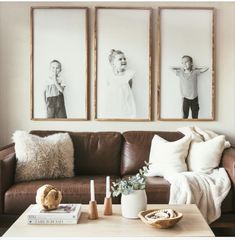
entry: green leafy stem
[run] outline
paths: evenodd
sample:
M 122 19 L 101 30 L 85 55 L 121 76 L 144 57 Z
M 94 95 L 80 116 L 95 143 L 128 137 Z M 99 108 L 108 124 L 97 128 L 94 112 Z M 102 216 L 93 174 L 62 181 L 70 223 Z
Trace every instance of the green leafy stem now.
M 144 176 L 148 173 L 149 169 L 149 165 L 152 164 L 145 161 L 145 165 L 140 169 L 139 170 L 137 174 L 128 178 L 129 179 L 122 178 L 124 179 L 117 179 L 116 182 L 112 182 L 112 186 L 111 187 L 113 196 L 116 197 L 120 195 L 121 194 L 127 195 L 134 191 L 135 190 L 141 190 L 146 188 L 146 176 Z

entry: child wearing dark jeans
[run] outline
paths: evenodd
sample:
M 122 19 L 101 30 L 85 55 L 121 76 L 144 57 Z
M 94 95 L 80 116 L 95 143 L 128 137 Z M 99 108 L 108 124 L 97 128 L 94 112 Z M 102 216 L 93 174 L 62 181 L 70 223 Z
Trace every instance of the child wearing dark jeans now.
M 183 119 L 187 119 L 189 115 L 189 110 L 191 109 L 193 119 L 197 119 L 198 117 L 199 110 L 198 93 L 197 80 L 199 75 L 207 71 L 209 67 L 197 68 L 193 68 L 193 58 L 187 55 L 182 56 L 182 62 L 183 68 L 176 67 L 172 67 L 173 71 L 174 69 L 176 73 L 180 80 L 180 84 L 181 94 L 183 98 Z
M 66 110 L 65 108 L 64 97 L 63 92 L 65 87 L 65 83 L 61 80 L 60 76 L 59 76 L 62 69 L 60 61 L 54 60 L 50 62 L 50 73 L 44 94 L 47 111 L 47 118 L 67 118 Z
M 186 119 L 188 118 L 189 112 L 190 107 L 192 112 L 192 117 L 193 119 L 197 119 L 198 117 L 199 108 L 198 97 L 195 98 L 191 100 L 192 99 L 183 98 L 183 118 Z

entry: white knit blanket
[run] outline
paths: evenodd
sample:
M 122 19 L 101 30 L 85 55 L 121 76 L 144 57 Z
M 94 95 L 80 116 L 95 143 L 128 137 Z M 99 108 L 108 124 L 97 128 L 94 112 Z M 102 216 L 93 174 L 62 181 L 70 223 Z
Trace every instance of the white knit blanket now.
M 221 204 L 224 199 L 228 193 L 230 189 L 231 185 L 230 180 L 224 168 L 213 169 L 210 173 L 194 172 L 187 172 L 177 173 L 173 175 L 168 175 L 163 177 L 171 183 L 169 204 L 196 204 L 207 222 L 210 223 L 214 221 L 220 217 L 221 213 Z M 210 131 L 204 131 L 198 128 L 192 127 L 188 127 L 179 129 L 179 130 L 185 134 L 192 134 L 193 138 L 192 137 L 193 141 L 199 141 L 200 136 L 202 141 L 208 140 L 218 135 Z M 225 142 L 225 148 L 230 146 L 229 142 Z

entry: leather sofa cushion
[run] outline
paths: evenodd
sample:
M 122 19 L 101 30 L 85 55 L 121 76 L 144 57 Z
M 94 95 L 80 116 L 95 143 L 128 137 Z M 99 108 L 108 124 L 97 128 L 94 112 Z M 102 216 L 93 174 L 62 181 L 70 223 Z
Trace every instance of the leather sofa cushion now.
M 72 139 L 74 147 L 74 163 L 75 175 L 120 175 L 120 164 L 122 141 L 122 137 L 120 133 L 116 132 L 68 132 Z M 44 137 L 57 132 L 65 132 L 63 131 L 31 131 L 32 135 L 33 134 Z
M 155 134 L 160 136 L 168 141 L 175 141 L 183 137 L 184 136 L 182 133 L 178 132 L 164 132 L 144 131 L 130 131 L 123 133 L 124 139 L 124 144 L 122 153 L 121 164 L 121 175 L 132 175 L 137 173 L 139 169 L 143 167 L 144 163 L 144 161 L 149 161 L 149 157 L 152 139 Z
M 62 203 L 79 203 L 88 204 L 90 200 L 90 180 L 94 178 L 95 184 L 95 194 L 96 200 L 98 204 L 103 204 L 106 190 L 106 180 L 105 176 L 75 176 L 77 177 L 70 178 L 50 180 L 40 180 L 28 182 L 22 182 L 14 185 L 6 191 L 4 202 L 5 207 L 4 212 L 6 214 L 22 214 L 25 210 L 30 204 L 35 203 L 36 191 L 39 187 L 45 184 L 50 184 L 62 191 Z M 121 199 L 117 198 L 113 198 L 113 203 L 119 203 Z M 119 177 L 115 176 L 110 176 L 111 182 L 116 180 Z
M 169 202 L 170 190 L 170 183 L 163 178 L 161 177 L 148 177 L 146 183 L 147 195 L 147 199 L 149 204 L 156 204 L 154 203 L 162 204 L 166 204 Z
M 24 182 L 13 185 L 10 189 L 6 192 L 4 201 L 5 207 L 4 214 L 21 214 L 30 204 L 35 203 L 36 190 L 41 186 L 45 184 L 50 184 L 56 187 L 62 191 L 63 196 L 62 203 L 79 203 L 88 204 L 90 197 L 90 180 L 94 178 L 95 184 L 95 195 L 97 203 L 102 204 L 104 200 L 105 194 L 106 185 L 105 180 L 106 182 L 105 176 L 75 176 L 77 177 L 70 178 L 51 180 L 41 180 L 28 182 Z M 146 182 L 146 186 L 147 200 L 149 204 L 166 204 L 169 202 L 170 190 L 170 183 L 161 177 L 148 177 Z M 234 211 L 233 200 L 233 195 L 234 189 L 231 189 L 229 193 L 225 199 L 222 204 L 222 213 L 226 213 Z M 120 197 L 112 199 L 114 204 L 120 203 Z M 115 176 L 111 176 L 111 182 L 115 181 L 119 177 Z

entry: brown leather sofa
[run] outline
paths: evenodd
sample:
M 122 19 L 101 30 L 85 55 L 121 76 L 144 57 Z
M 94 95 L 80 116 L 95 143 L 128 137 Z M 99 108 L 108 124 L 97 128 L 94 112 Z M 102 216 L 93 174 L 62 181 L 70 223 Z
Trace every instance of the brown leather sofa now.
M 148 161 L 152 137 L 157 134 L 169 141 L 174 141 L 180 139 L 184 134 L 177 132 L 130 131 L 121 134 L 117 132 L 69 132 L 74 145 L 75 157 L 74 161 L 75 171 L 75 177 L 54 180 L 48 179 L 17 183 L 14 182 L 14 177 L 16 161 L 13 144 L 3 148 L 0 152 L 0 217 L 12 216 L 16 217 L 20 215 L 30 204 L 35 203 L 35 195 L 37 188 L 44 184 L 52 184 L 62 191 L 63 197 L 63 202 L 78 203 L 88 204 L 90 198 L 89 191 L 90 178 L 95 180 L 96 201 L 102 205 L 105 195 L 105 178 L 107 175 L 111 176 L 111 182 L 120 177 L 136 174 L 140 168 L 144 165 L 144 161 Z M 211 225 L 218 227 L 234 227 L 235 217 L 235 201 L 234 197 L 235 187 L 235 149 L 231 148 L 224 151 L 221 161 L 221 166 L 227 170 L 232 183 L 232 187 L 228 195 L 222 205 L 222 217 Z M 166 180 L 161 177 L 149 177 L 147 180 L 147 186 L 146 188 L 148 203 L 168 203 L 169 197 L 170 184 Z M 60 131 L 31 131 L 31 133 L 43 137 Z M 121 198 L 113 198 L 113 203 L 119 203 Z

